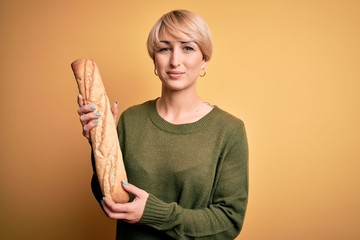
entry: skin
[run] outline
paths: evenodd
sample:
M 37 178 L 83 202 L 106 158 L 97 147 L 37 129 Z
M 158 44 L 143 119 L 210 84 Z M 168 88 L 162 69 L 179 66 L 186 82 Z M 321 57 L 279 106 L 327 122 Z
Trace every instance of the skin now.
M 197 95 L 196 84 L 201 69 L 205 68 L 207 63 L 203 58 L 203 55 L 198 46 L 193 40 L 187 37 L 179 38 L 175 38 L 164 30 L 159 36 L 158 50 L 156 51 L 154 59 L 154 66 L 157 70 L 159 79 L 162 83 L 161 96 L 157 101 L 157 110 L 161 117 L 167 121 L 174 124 L 179 124 L 195 122 L 211 111 L 213 107 L 204 101 Z M 103 198 L 102 203 L 103 210 L 109 218 L 114 219 L 123 220 L 130 223 L 136 223 L 140 221 L 144 211 L 146 202 L 149 195 L 147 192 L 135 186 L 125 182 L 123 185 L 124 189 L 136 197 L 132 202 L 122 204 L 118 203 L 114 203 L 111 199 Z M 84 135 L 89 141 L 90 137 L 90 129 L 97 125 L 96 119 L 101 121 L 101 113 L 96 112 L 96 109 L 92 109 L 90 105 L 85 105 L 82 96 L 78 95 L 78 112 Z M 112 110 L 115 120 L 117 120 L 118 112 L 117 103 L 112 104 Z
M 190 37 L 176 38 L 164 31 L 159 35 L 158 51 L 155 53 L 154 62 L 155 67 L 157 70 L 158 76 L 162 83 L 162 93 L 157 102 L 157 109 L 160 116 L 169 122 L 175 124 L 190 123 L 198 120 L 209 112 L 212 108 L 208 105 L 197 95 L 196 84 L 201 69 L 205 68 L 207 64 L 199 47 Z

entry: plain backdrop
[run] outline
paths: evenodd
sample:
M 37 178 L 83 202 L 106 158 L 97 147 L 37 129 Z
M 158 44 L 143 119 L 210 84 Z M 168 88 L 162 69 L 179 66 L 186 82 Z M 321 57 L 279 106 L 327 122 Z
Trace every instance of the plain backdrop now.
M 90 188 L 91 171 L 89 143 L 82 137 L 76 108 L 77 87 L 69 63 L 78 58 L 92 58 L 97 62 L 111 101 L 118 101 L 120 112 L 130 106 L 160 96 L 160 82 L 153 73 L 153 64 L 146 51 L 145 41 L 150 28 L 161 15 L 173 9 L 186 9 L 196 12 L 206 20 L 212 30 L 214 45 L 214 55 L 207 68 L 207 76 L 198 80 L 198 91 L 203 98 L 242 119 L 246 126 L 250 150 L 250 194 L 247 214 L 242 233 L 238 238 L 242 240 L 354 240 L 359 239 L 360 163 L 360 2 L 356 0 L 310 0 L 300 1 L 282 0 L 175 1 L 145 0 L 119 1 L 71 0 L 0 0 L 0 7 L 0 188 L 0 239 L 115 239 L 115 223 L 104 215 L 93 197 Z

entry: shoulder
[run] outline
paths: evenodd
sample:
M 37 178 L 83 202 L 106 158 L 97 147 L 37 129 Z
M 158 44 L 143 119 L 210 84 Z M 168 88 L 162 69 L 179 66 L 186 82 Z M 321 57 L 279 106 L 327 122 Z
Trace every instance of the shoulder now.
M 121 117 L 122 118 L 136 118 L 142 115 L 147 115 L 149 107 L 153 104 L 155 100 L 149 100 L 140 104 L 134 105 L 128 108 L 124 111 L 122 112 Z
M 244 128 L 244 123 L 241 119 L 222 109 L 217 106 L 215 106 L 216 114 L 216 122 L 224 127 L 229 128 L 233 128 L 231 129 L 238 128 Z
M 226 142 L 226 146 L 230 149 L 236 146 L 235 149 L 240 149 L 245 154 L 248 150 L 247 136 L 244 122 L 239 118 L 219 108 L 217 108 L 219 113 L 218 112 L 217 119 L 218 131 L 221 132 L 220 136 L 223 136 L 223 139 L 228 139 L 224 142 Z
M 245 126 L 243 120 L 233 115 L 228 112 L 223 110 L 216 106 L 215 105 L 215 109 L 217 112 L 215 119 L 213 123 L 219 134 L 225 138 L 226 138 L 230 141 L 228 143 L 231 145 L 239 141 L 242 142 L 246 142 L 247 136 Z

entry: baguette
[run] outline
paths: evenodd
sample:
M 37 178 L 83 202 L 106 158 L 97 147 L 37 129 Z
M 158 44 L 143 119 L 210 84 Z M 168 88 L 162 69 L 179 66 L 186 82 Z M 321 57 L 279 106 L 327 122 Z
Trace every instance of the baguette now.
M 112 114 L 108 97 L 105 91 L 105 88 L 97 66 L 93 60 L 87 59 L 76 59 L 71 65 L 78 87 L 79 92 L 82 96 L 86 105 L 90 104 L 96 106 L 96 111 L 104 114 L 100 117 L 99 122 L 95 127 L 90 130 L 90 133 L 92 148 L 95 160 L 95 169 L 103 196 L 111 199 L 117 203 L 124 203 L 129 201 L 129 195 L 123 188 L 121 182 L 123 180 L 127 181 L 127 177 L 123 161 L 117 133 L 115 121 Z

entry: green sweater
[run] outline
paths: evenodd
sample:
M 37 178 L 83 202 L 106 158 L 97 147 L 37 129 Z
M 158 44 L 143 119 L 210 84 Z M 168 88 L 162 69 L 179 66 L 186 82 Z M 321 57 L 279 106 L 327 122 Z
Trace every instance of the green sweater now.
M 150 194 L 146 204 L 144 213 L 139 223 L 132 225 L 119 220 L 117 226 L 117 239 L 132 240 L 137 239 L 141 240 L 156 239 L 160 240 L 169 239 L 234 239 L 239 233 L 243 224 L 248 198 L 248 148 L 245 130 L 243 122 L 215 106 L 212 111 L 197 122 L 177 125 L 169 123 L 160 117 L 156 109 L 156 99 L 131 107 L 122 113 L 118 126 L 119 138 L 129 182 L 146 191 Z

